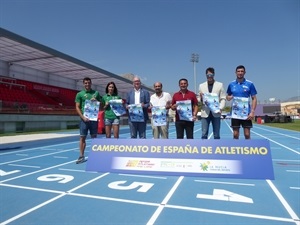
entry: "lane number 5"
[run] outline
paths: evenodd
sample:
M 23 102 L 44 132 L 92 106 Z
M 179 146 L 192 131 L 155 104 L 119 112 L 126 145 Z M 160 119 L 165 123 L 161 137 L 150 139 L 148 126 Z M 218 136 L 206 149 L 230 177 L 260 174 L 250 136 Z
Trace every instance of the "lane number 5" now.
M 155 184 L 151 183 L 137 182 L 132 182 L 132 183 L 128 185 L 123 185 L 128 181 L 116 181 L 109 184 L 108 185 L 109 188 L 119 190 L 130 190 L 137 189 L 137 192 L 146 192 Z

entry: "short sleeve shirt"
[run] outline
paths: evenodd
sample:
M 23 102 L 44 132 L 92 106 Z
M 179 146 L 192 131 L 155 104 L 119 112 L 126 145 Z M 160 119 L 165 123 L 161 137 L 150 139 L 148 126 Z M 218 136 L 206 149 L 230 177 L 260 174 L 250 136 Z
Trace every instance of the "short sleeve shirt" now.
M 235 80 L 230 83 L 228 87 L 227 92 L 228 95 L 232 95 L 235 97 L 244 97 L 248 98 L 257 94 L 257 93 L 256 89 L 254 85 L 251 81 L 244 79 L 244 81 L 240 83 Z
M 79 103 L 80 104 L 80 108 L 82 113 L 84 112 L 85 100 L 92 100 L 90 99 L 94 98 L 102 104 L 103 104 L 102 98 L 99 93 L 98 91 L 92 90 L 86 91 L 88 90 L 83 90 L 79 92 L 78 92 L 75 98 L 75 103 Z
M 162 92 L 162 95 L 158 97 L 156 94 L 151 95 L 150 100 L 150 102 L 152 106 L 166 106 L 166 105 L 169 100 L 171 104 L 171 102 L 172 98 L 170 94 L 166 92 Z
M 105 118 L 108 119 L 115 119 L 120 117 L 117 117 L 111 108 L 109 104 L 108 106 L 105 110 Z M 111 101 L 109 100 L 117 99 L 121 99 L 121 97 L 117 95 L 113 95 L 105 94 L 103 97 L 104 105 L 107 102 Z
M 167 102 L 170 102 L 171 104 L 172 98 L 170 94 L 166 92 L 162 92 L 161 96 L 157 96 L 156 94 L 151 95 L 150 100 L 151 105 L 154 106 L 166 106 Z
M 180 91 L 175 93 L 173 96 L 172 101 L 172 105 L 177 103 L 176 102 L 176 101 L 191 100 L 192 106 L 197 105 L 198 105 L 198 101 L 195 93 L 191 91 L 187 90 L 185 94 L 181 93 Z M 176 112 L 176 120 L 179 120 L 179 117 L 177 111 Z
M 244 79 L 244 81 L 240 83 L 236 80 L 233 81 L 228 85 L 227 92 L 228 95 L 232 95 L 234 97 L 241 97 L 248 98 L 257 94 L 256 88 L 252 82 L 246 79 Z M 250 105 L 250 101 L 249 104 L 249 112 L 248 112 L 249 114 L 251 110 Z

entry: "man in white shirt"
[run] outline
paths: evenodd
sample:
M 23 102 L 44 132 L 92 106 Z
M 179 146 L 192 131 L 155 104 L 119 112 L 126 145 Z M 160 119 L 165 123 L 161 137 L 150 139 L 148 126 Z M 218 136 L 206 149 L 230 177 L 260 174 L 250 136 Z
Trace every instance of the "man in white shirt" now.
M 152 111 L 153 107 L 164 107 L 166 110 L 166 117 L 165 119 L 166 125 L 162 125 L 158 126 L 155 122 L 155 118 L 153 118 L 154 114 L 152 114 L 151 122 L 152 126 L 153 135 L 154 139 L 159 139 L 160 137 L 163 139 L 168 139 L 169 133 L 168 134 L 169 125 L 168 110 L 170 109 L 171 103 L 172 98 L 170 94 L 162 91 L 162 83 L 158 82 L 154 83 L 155 94 L 151 95 L 150 100 L 150 107 L 149 107 Z

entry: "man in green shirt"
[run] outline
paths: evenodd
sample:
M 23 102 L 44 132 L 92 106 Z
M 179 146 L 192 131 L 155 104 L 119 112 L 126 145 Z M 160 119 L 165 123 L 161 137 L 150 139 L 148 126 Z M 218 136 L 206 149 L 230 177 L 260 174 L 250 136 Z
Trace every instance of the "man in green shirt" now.
M 77 164 L 82 163 L 86 161 L 85 158 L 84 153 L 86 146 L 86 137 L 88 134 L 88 130 L 90 133 L 91 138 L 95 138 L 97 137 L 98 125 L 98 119 L 94 119 L 88 118 L 87 114 L 85 114 L 85 106 L 86 100 L 92 100 L 90 101 L 100 102 L 100 107 L 102 103 L 102 98 L 99 93 L 98 91 L 92 90 L 92 82 L 90 78 L 86 76 L 83 80 L 84 89 L 78 93 L 77 94 L 75 100 L 76 111 L 77 113 L 80 117 L 81 118 L 79 126 L 80 130 L 80 141 L 79 143 L 80 155 L 77 161 L 76 162 Z M 98 114 L 99 108 L 94 110 L 97 115 Z

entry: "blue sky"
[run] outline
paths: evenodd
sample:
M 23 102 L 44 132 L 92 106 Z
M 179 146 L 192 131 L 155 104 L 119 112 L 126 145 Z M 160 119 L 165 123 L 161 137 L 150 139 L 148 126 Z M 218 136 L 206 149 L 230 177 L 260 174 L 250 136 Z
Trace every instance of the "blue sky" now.
M 194 91 L 194 74 L 193 65 L 190 61 L 192 52 L 199 54 L 199 61 L 196 65 L 197 77 L 197 89 L 200 82 L 205 82 L 205 68 L 212 66 L 216 71 L 216 80 L 223 82 L 226 90 L 230 81 L 235 79 L 235 67 L 241 64 L 246 67 L 246 78 L 254 82 L 258 92 L 257 98 L 261 103 L 271 98 L 283 101 L 291 97 L 300 96 L 300 59 L 299 55 L 300 49 L 300 0 L 294 0 L 119 0 L 0 0 L 0 26 L 5 29 L 116 74 L 132 73 L 141 77 L 143 83 L 151 87 L 155 81 L 159 81 L 163 83 L 164 90 L 172 93 L 179 90 L 178 83 L 179 78 L 187 78 L 189 82 L 189 89 Z

